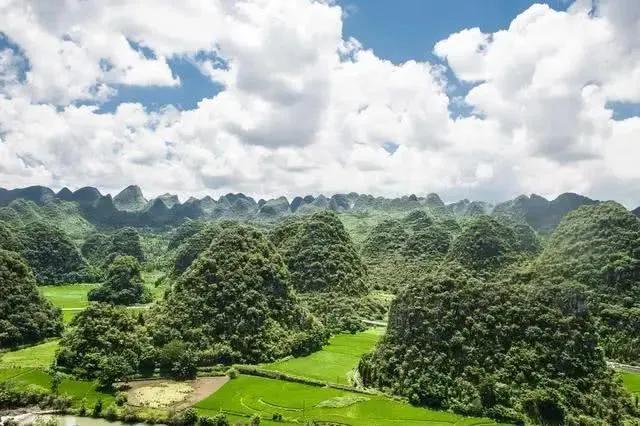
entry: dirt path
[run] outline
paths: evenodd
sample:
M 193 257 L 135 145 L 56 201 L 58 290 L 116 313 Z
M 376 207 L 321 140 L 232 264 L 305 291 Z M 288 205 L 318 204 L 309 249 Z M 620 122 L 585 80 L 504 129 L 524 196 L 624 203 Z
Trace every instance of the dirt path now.
M 194 391 L 190 394 L 189 398 L 182 403 L 178 405 L 178 409 L 186 408 L 204 399 L 218 390 L 230 379 L 225 375 L 224 376 L 208 377 L 202 377 L 195 380 L 193 385 Z

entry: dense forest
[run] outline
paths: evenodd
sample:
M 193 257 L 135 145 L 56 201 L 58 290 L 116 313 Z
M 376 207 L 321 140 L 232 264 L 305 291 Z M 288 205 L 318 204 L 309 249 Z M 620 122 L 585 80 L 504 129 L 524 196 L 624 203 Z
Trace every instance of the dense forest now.
M 574 194 L 564 194 L 550 201 L 533 194 L 498 204 L 467 200 L 446 204 L 435 194 L 390 199 L 355 193 L 257 200 L 240 193 L 181 201 L 169 193 L 148 201 L 135 185 L 112 197 L 92 188 L 56 192 L 40 187 L 0 191 L 0 348 L 15 348 L 61 336 L 53 368 L 72 377 L 96 380 L 106 389 L 126 379 L 158 375 L 182 379 L 195 377 L 201 369 L 226 368 L 235 364 L 257 364 L 307 355 L 321 349 L 334 334 L 362 332 L 372 324 L 387 326 L 377 346 L 361 358 L 352 382 L 362 390 L 376 390 L 425 406 L 517 423 L 586 425 L 605 424 L 637 424 L 640 420 L 637 401 L 622 386 L 611 361 L 640 366 L 640 218 L 620 204 L 593 200 Z M 88 305 L 63 329 L 61 312 L 42 296 L 37 286 L 93 282 Z M 138 310 L 126 309 L 130 304 L 145 308 Z

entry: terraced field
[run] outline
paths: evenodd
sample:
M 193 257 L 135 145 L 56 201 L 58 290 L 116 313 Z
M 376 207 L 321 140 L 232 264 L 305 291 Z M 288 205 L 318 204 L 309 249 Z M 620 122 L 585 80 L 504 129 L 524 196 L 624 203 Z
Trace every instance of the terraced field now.
M 381 396 L 360 394 L 331 388 L 313 386 L 252 376 L 243 375 L 227 383 L 217 392 L 195 405 L 200 414 L 213 415 L 221 411 L 234 418 L 246 418 L 257 413 L 265 420 L 262 424 L 273 424 L 268 421 L 275 412 L 283 415 L 285 424 L 298 423 L 311 420 L 358 426 L 369 426 L 404 425 L 408 426 L 427 425 L 433 426 L 446 425 L 495 425 L 496 423 L 487 419 L 467 418 L 443 411 L 434 411 L 416 407 Z
M 321 380 L 327 382 L 341 384 L 349 384 L 348 375 L 357 365 L 361 356 L 365 353 L 370 351 L 384 332 L 384 328 L 380 327 L 354 334 L 340 334 L 331 338 L 329 344 L 319 351 L 305 357 L 295 358 L 262 365 L 265 369 L 282 372 L 293 375 Z

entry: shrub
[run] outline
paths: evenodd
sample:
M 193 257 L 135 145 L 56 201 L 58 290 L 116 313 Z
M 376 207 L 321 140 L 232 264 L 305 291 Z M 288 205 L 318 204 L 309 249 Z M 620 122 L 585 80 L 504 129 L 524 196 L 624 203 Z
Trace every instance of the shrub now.
M 126 403 L 128 399 L 127 394 L 126 392 L 117 392 L 115 396 L 115 401 L 116 405 L 121 407 L 122 406 Z
M 233 379 L 237 378 L 239 374 L 238 370 L 233 367 L 232 367 L 228 369 L 225 374 L 231 379 Z
M 229 426 L 230 423 L 226 416 L 222 413 L 218 413 L 213 417 L 204 416 L 200 416 L 198 420 L 198 426 Z
M 111 404 L 105 409 L 104 414 L 104 418 L 110 421 L 114 421 L 118 419 L 118 408 L 115 404 Z
M 103 405 L 103 401 L 100 399 L 98 399 L 94 405 L 93 409 L 92 410 L 92 416 L 95 417 L 99 417 L 102 413 Z

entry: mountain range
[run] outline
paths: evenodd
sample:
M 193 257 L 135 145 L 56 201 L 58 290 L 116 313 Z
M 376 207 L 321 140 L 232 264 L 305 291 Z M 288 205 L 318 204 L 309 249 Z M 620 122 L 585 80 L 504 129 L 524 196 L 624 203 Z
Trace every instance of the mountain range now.
M 113 197 L 109 194 L 102 194 L 97 188 L 85 187 L 72 191 L 65 187 L 57 192 L 43 186 L 33 186 L 8 190 L 0 187 L 0 206 L 7 206 L 17 199 L 29 200 L 39 205 L 60 202 L 77 203 L 85 218 L 91 222 L 104 225 L 159 226 L 177 224 L 187 219 L 210 218 L 276 219 L 283 216 L 325 210 L 340 212 L 391 211 L 402 211 L 425 208 L 441 213 L 454 215 L 460 217 L 487 214 L 506 216 L 516 221 L 527 223 L 539 232 L 550 232 L 565 214 L 578 207 L 600 202 L 578 194 L 565 193 L 552 200 L 533 194 L 529 196 L 522 195 L 514 199 L 495 205 L 482 201 L 470 201 L 466 199 L 446 205 L 437 194 L 432 193 L 422 197 L 413 194 L 396 198 L 376 197 L 372 195 L 355 193 L 312 196 L 296 196 L 290 201 L 284 196 L 267 200 L 258 200 L 241 193 L 229 193 L 217 199 L 207 196 L 199 199 L 192 197 L 181 203 L 177 195 L 167 194 L 148 200 L 138 186 L 132 184 Z M 632 211 L 640 217 L 640 207 Z

